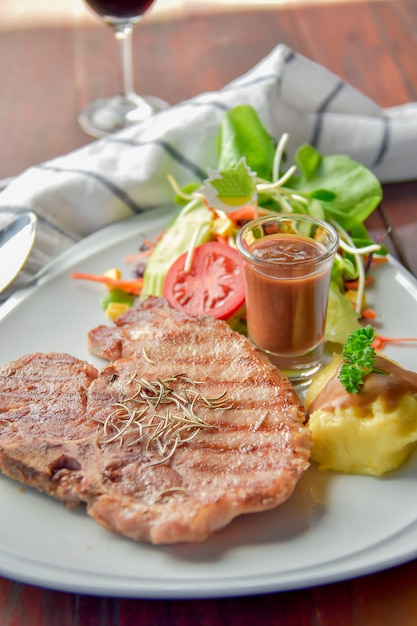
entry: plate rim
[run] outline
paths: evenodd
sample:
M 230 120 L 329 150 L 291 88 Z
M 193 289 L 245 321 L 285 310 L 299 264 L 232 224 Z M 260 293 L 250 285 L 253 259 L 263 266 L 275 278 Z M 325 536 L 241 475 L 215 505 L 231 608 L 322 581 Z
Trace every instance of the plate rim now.
M 366 548 L 351 556 L 330 561 L 319 568 L 322 572 L 317 572 L 317 565 L 292 571 L 291 574 L 267 573 L 263 576 L 256 575 L 256 581 L 250 575 L 242 577 L 238 583 L 231 581 L 214 581 L 208 578 L 202 588 L 202 579 L 190 580 L 188 586 L 184 586 L 183 579 L 178 583 L 171 581 L 162 589 L 159 581 L 144 584 L 143 580 L 109 576 L 97 576 L 97 573 L 82 572 L 66 567 L 59 568 L 37 563 L 37 573 L 31 573 L 29 560 L 8 553 L 0 547 L 1 560 L 0 567 L 1 575 L 26 583 L 62 591 L 100 595 L 137 598 L 178 599 L 215 598 L 230 596 L 252 595 L 297 589 L 331 583 L 376 572 L 408 562 L 417 556 L 417 518 L 409 526 L 390 538 L 381 546 Z M 132 236 L 133 229 L 137 227 L 138 233 L 149 222 L 155 224 L 166 221 L 173 212 L 173 204 L 152 211 L 151 215 L 147 212 L 110 225 L 83 239 L 50 263 L 23 288 L 14 294 L 0 306 L 0 330 L 3 320 L 43 285 L 65 271 L 75 260 L 80 261 L 97 253 L 110 236 L 122 240 Z M 413 288 L 417 290 L 417 279 L 393 257 L 389 255 L 389 264 L 396 269 Z M 374 553 L 369 558 L 368 552 Z M 414 543 L 410 544 L 410 536 Z

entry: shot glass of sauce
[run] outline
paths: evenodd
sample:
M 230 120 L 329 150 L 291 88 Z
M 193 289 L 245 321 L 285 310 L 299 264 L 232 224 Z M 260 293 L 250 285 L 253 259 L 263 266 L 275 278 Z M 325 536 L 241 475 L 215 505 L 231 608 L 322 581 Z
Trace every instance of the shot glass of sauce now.
M 324 333 L 328 294 L 332 267 L 338 244 L 338 236 L 331 224 L 300 214 L 283 215 L 279 214 L 253 220 L 244 226 L 238 234 L 237 245 L 243 263 L 245 283 L 248 333 L 250 340 L 267 355 L 272 362 L 283 371 L 295 383 L 307 382 L 320 367 L 323 355 Z

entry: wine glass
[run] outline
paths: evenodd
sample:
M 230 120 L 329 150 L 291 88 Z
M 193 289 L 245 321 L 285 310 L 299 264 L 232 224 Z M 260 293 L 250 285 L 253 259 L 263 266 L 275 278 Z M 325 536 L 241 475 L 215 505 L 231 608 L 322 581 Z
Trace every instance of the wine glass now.
M 134 26 L 156 0 L 85 0 L 86 4 L 92 9 L 113 29 L 116 40 L 120 42 L 123 76 L 123 93 L 112 97 L 98 100 L 90 104 L 80 113 L 78 120 L 83 130 L 94 137 L 101 137 L 134 123 L 144 120 L 168 106 L 165 101 L 153 96 L 140 96 L 135 92 L 133 84 L 132 35 Z

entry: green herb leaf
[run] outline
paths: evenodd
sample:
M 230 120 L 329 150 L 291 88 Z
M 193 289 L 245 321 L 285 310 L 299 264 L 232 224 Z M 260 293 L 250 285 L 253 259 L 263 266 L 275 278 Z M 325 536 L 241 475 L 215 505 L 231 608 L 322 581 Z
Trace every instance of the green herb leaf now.
M 370 325 L 356 330 L 350 334 L 345 343 L 342 352 L 343 363 L 339 374 L 339 380 L 348 393 L 358 393 L 367 375 L 374 371 L 374 367 L 376 358 L 376 353 L 372 345 L 375 335 L 375 329 Z
M 221 172 L 221 178 L 212 180 L 211 183 L 218 193 L 219 197 L 229 198 L 233 198 L 237 196 L 248 196 L 252 197 L 256 190 L 256 187 L 254 179 L 248 172 L 248 170 L 243 161 L 242 161 L 233 169 Z
M 245 158 L 243 157 L 234 168 L 225 171 L 213 170 L 209 170 L 210 176 L 204 182 L 202 192 L 208 201 L 211 207 L 227 211 L 231 208 L 236 208 L 255 201 L 257 197 L 256 174 L 247 166 Z

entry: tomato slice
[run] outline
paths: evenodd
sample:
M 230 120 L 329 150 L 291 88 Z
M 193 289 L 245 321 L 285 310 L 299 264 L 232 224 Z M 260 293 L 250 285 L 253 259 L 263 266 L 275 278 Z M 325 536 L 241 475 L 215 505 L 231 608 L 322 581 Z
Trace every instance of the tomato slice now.
M 187 253 L 180 256 L 171 266 L 164 280 L 163 295 L 174 308 L 181 310 L 190 314 L 204 314 L 224 320 L 232 316 L 244 303 L 245 298 L 244 291 L 243 272 L 238 251 L 226 244 L 215 242 L 208 242 L 197 247 L 194 251 L 191 266 L 188 272 L 184 271 Z

